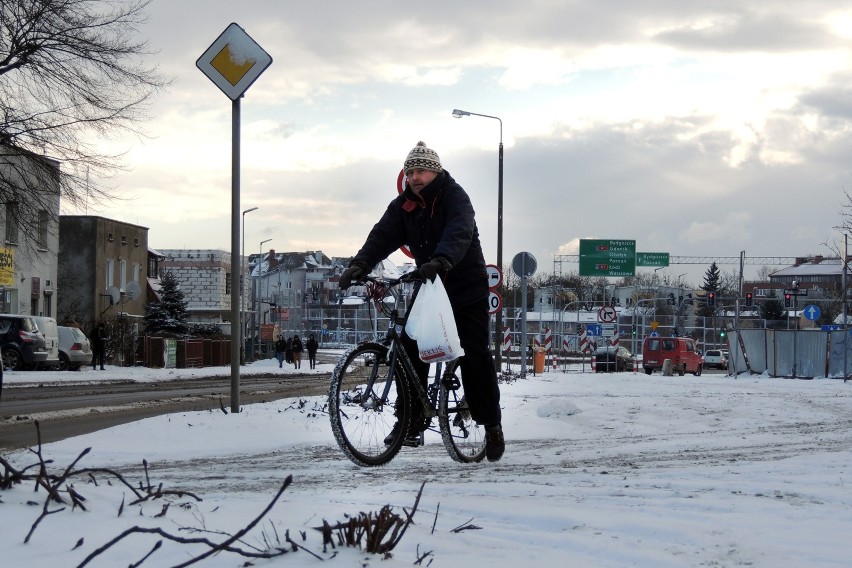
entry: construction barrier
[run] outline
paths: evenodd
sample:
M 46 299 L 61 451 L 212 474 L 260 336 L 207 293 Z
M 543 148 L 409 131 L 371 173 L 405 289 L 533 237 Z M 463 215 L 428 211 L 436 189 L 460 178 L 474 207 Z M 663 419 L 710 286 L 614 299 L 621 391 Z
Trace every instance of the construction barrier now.
M 543 373 L 545 366 L 546 351 L 540 347 L 534 350 L 534 373 Z

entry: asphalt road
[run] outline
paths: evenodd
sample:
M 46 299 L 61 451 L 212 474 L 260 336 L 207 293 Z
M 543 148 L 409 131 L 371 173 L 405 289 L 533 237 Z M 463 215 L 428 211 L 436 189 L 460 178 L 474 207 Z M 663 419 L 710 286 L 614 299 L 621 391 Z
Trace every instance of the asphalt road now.
M 4 386 L 0 403 L 0 452 L 38 445 L 40 431 L 42 444 L 161 414 L 223 408 L 230 412 L 230 377 L 219 376 L 153 383 L 124 381 L 40 386 Z M 267 402 L 284 398 L 322 394 L 328 391 L 329 374 L 271 374 L 242 376 L 240 380 L 240 405 Z

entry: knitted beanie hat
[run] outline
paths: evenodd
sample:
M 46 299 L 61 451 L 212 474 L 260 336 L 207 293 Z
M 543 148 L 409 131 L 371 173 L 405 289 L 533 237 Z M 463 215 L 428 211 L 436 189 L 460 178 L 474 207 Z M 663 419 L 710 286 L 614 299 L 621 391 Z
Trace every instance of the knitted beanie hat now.
M 423 141 L 420 141 L 409 153 L 404 163 L 404 171 L 407 175 L 412 169 L 421 169 L 428 170 L 440 173 L 443 169 L 439 157 L 435 151 L 427 147 Z

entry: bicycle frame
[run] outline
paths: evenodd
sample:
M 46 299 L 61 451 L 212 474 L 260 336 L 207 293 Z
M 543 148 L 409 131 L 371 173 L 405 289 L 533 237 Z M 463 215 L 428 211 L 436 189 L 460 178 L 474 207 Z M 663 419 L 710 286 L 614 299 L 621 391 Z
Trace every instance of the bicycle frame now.
M 391 320 L 388 331 L 381 343 L 387 346 L 390 354 L 387 375 L 383 378 L 384 388 L 379 400 L 385 400 L 388 395 L 397 364 L 401 362 L 404 375 L 408 384 L 414 388 L 423 409 L 425 417 L 430 419 L 437 416 L 437 393 L 432 397 L 426 392 L 410 359 L 401 342 L 402 334 L 404 330 L 405 318 L 400 317 L 397 308 L 391 311 Z M 365 397 L 362 407 L 366 408 L 372 399 L 373 390 L 378 374 L 378 367 L 376 367 L 365 389 Z M 434 385 L 440 380 L 442 364 L 438 362 Z
M 367 277 L 367 292 L 389 318 L 388 328 L 384 336 L 360 343 L 344 354 L 333 371 L 329 392 L 329 413 L 335 437 L 344 453 L 358 465 L 372 466 L 381 465 L 392 459 L 406 443 L 411 431 L 422 431 L 426 428 L 439 432 L 446 449 L 452 459 L 464 463 L 480 461 L 484 456 L 484 431 L 473 419 L 465 399 L 464 386 L 457 373 L 458 362 L 435 363 L 433 379 L 422 382 L 403 342 L 406 318 L 399 313 L 399 286 L 404 280 Z M 385 302 L 388 293 L 392 294 L 396 302 Z M 424 423 L 412 423 L 413 416 Z M 437 430 L 431 423 L 437 417 Z M 424 441 L 421 433 L 420 444 Z

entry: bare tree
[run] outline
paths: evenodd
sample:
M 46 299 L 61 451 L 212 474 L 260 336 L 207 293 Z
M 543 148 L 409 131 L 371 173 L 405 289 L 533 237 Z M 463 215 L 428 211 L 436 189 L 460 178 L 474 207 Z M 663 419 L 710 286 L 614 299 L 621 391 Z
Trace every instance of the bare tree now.
M 55 198 L 56 184 L 44 183 L 55 176 L 56 162 L 61 166 L 59 189 L 62 199 L 76 205 L 89 198 L 96 202 L 111 198 L 110 190 L 94 181 L 108 178 L 122 167 L 121 154 L 105 154 L 95 142 L 126 132 L 142 135 L 138 127 L 147 117 L 146 112 L 153 97 L 170 83 L 155 68 L 145 66 L 143 60 L 148 54 L 146 42 L 136 40 L 138 26 L 145 21 L 144 12 L 151 0 L 0 0 L 0 164 L 19 163 L 22 156 L 50 158 L 46 160 L 26 160 L 26 176 L 10 167 L 0 167 L 0 198 L 4 204 L 27 204 L 16 208 L 19 218 L 14 220 L 21 232 L 30 237 L 37 235 L 38 221 L 33 212 L 55 210 L 45 205 Z

